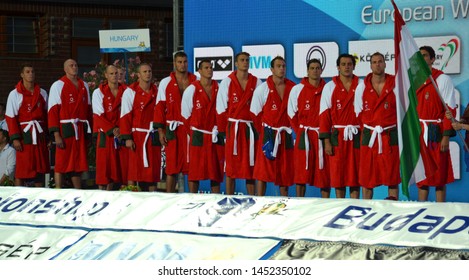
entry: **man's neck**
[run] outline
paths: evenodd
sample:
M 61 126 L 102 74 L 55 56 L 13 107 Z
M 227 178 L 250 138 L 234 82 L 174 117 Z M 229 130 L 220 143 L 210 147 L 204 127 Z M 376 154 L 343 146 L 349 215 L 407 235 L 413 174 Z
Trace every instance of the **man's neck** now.
M 5 147 L 7 145 L 6 141 L 5 143 L 0 143 L 0 151 L 2 151 Z
M 353 75 L 348 76 L 340 75 L 339 76 L 339 77 L 342 83 L 344 83 L 351 82 L 353 79 Z
M 283 77 L 271 76 L 273 77 L 273 81 L 275 85 L 280 85 L 285 83 L 285 78 Z
M 372 80 L 377 82 L 384 81 L 385 81 L 386 77 L 384 72 L 383 74 L 372 74 Z
M 78 76 L 76 75 L 65 74 L 67 75 L 65 76 L 70 80 L 74 82 L 76 82 L 78 80 Z
M 247 80 L 248 78 L 249 72 L 247 71 L 241 70 L 237 70 L 236 72 L 236 76 L 238 80 Z
M 147 92 L 147 90 L 148 92 L 151 86 L 151 83 L 150 82 L 146 82 L 140 81 L 139 84 L 140 88 Z
M 23 79 L 23 85 L 28 91 L 33 92 L 34 90 L 34 83 L 32 82 L 24 81 Z
M 176 78 L 179 79 L 187 79 L 188 77 L 188 72 L 186 71 L 184 72 L 174 71 L 175 75 Z
M 320 83 L 320 79 L 316 79 L 308 78 L 309 83 L 315 87 L 318 87 Z
M 201 77 L 200 80 L 201 85 L 206 86 L 211 85 L 212 81 L 212 79 L 211 78 L 207 78 Z

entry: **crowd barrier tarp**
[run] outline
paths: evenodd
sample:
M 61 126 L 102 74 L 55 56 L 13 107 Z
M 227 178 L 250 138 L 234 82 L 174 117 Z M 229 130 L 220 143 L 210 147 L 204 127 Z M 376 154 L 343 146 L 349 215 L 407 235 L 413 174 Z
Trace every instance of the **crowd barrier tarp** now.
M 453 249 L 469 249 L 468 229 L 469 225 L 469 203 L 400 202 L 371 200 L 331 199 L 235 196 L 188 194 L 112 192 L 93 190 L 63 190 L 5 187 L 0 193 L 0 222 L 21 225 L 50 225 L 74 228 L 139 230 L 152 230 L 170 232 L 199 233 L 198 234 L 281 239 L 298 239 L 324 241 L 340 241 L 367 244 L 386 244 L 400 246 L 424 246 Z
M 260 239 L 220 236 L 209 236 L 205 235 L 169 233 L 141 231 L 114 231 L 105 230 L 101 231 L 93 231 L 88 234 L 73 246 L 53 259 L 62 260 L 236 260 L 259 259 L 280 242 L 278 240 L 258 238 Z
M 64 229 L 49 227 L 39 227 L 8 225 L 0 225 L 0 260 L 46 260 L 50 259 L 54 256 L 59 254 L 65 249 L 77 242 L 81 238 L 86 235 L 87 231 L 75 229 Z
M 383 245 L 368 245 L 346 242 L 331 242 L 327 241 L 321 242 L 301 240 L 285 240 L 281 247 L 268 259 L 273 260 L 469 260 L 469 251 L 465 250 L 445 249 L 422 246 L 410 247 L 403 247 Z

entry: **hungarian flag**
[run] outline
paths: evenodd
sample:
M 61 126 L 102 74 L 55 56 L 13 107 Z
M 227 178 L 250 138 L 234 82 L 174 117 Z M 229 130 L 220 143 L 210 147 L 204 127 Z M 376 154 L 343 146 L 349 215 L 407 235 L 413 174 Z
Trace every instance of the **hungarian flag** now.
M 416 92 L 424 83 L 431 74 L 431 71 L 420 52 L 414 39 L 407 28 L 403 19 L 394 1 L 392 0 L 395 12 L 395 37 L 394 41 L 395 49 L 395 92 L 397 103 L 397 117 L 399 141 L 400 162 L 402 185 L 402 191 L 405 196 L 409 197 L 409 193 L 408 186 L 416 182 L 422 181 L 427 177 L 433 175 L 436 169 L 436 165 L 432 158 L 428 155 L 420 140 L 421 129 L 417 112 L 417 103 Z

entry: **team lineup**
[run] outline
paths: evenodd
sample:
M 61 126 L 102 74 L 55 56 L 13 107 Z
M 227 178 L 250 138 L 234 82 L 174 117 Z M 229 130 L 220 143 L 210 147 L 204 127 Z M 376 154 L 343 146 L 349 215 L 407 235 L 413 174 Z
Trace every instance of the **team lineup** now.
M 285 58 L 278 56 L 272 59 L 270 66 L 271 74 L 264 82 L 249 73 L 249 53 L 242 52 L 235 55 L 236 70 L 219 83 L 213 79 L 212 61 L 203 59 L 197 66 L 198 77 L 188 71 L 188 57 L 183 51 L 174 53 L 174 71 L 160 81 L 158 87 L 154 84 L 151 65 L 143 62 L 138 68 L 138 81 L 129 85 L 125 84 L 123 69 L 110 64 L 105 71 L 105 81 L 90 95 L 87 83 L 78 77 L 78 66 L 76 60 L 68 59 L 64 64 L 65 75 L 52 85 L 48 94 L 35 83 L 34 66 L 26 63 L 21 70 L 21 79 L 9 95 L 5 114 L 9 137 L 16 154 L 15 186 L 23 186 L 25 181 L 34 179 L 37 187 L 43 187 L 44 175 L 50 171 L 49 149 L 53 140 L 56 146 L 54 172 L 54 178 L 57 189 L 63 186 L 65 173 L 70 177 L 73 187 L 81 188 L 81 173 L 88 170 L 87 154 L 91 143 L 91 133 L 96 136 L 96 183 L 101 190 L 112 190 L 114 185 L 138 185 L 147 191 L 156 191 L 161 177 L 162 153 L 166 154 L 166 192 L 175 193 L 180 175 L 187 175 L 189 192 L 197 193 L 200 180 L 210 180 L 211 193 L 220 193 L 220 185 L 226 176 L 226 195 L 235 194 L 237 179 L 246 180 L 246 194 L 264 196 L 269 182 L 277 186 L 282 196 L 287 196 L 289 187 L 295 185 L 297 197 L 304 197 L 307 185 L 319 188 L 322 198 L 330 198 L 332 188 L 337 198 L 345 198 L 348 186 L 350 198 L 372 199 L 374 187 L 387 186 L 389 200 L 399 200 L 400 171 L 395 86 L 395 76 L 385 73 L 386 65 L 383 54 L 377 52 L 370 57 L 370 72 L 363 80 L 354 74 L 356 58 L 349 54 L 341 54 L 336 61 L 338 74 L 327 83 L 321 76 L 323 67 L 320 60 L 312 59 L 307 62 L 307 75 L 297 84 L 287 78 Z M 417 110 L 422 132 L 420 136 L 422 155 L 432 157 L 437 167 L 435 172 L 417 184 L 419 201 L 428 201 L 429 187 L 435 187 L 437 202 L 446 202 L 446 185 L 454 181 L 448 139 L 455 134 L 454 127 L 461 124 L 451 122 L 455 113 L 455 90 L 451 79 L 441 71 L 432 68 L 436 53 L 431 47 L 422 46 L 420 50 L 438 87 L 438 92 L 429 80 L 417 90 Z

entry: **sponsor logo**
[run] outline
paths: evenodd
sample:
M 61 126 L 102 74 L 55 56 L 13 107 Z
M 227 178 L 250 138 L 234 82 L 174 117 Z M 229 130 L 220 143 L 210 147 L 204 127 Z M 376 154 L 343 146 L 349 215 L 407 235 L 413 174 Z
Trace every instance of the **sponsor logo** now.
M 322 70 L 324 70 L 327 62 L 327 59 L 326 54 L 324 50 L 321 46 L 317 45 L 315 45 L 309 49 L 307 54 L 306 55 L 306 59 L 305 63 L 307 64 L 311 59 L 316 59 L 320 60 L 322 66 Z
M 391 213 L 380 213 L 374 210 L 370 207 L 363 207 L 351 205 L 347 207 L 323 226 L 335 229 L 341 229 L 354 228 L 358 230 L 373 231 L 407 231 L 414 234 L 427 234 L 430 241 L 442 234 L 450 235 L 466 231 L 469 226 L 469 216 L 456 216 L 450 217 L 430 215 L 424 215 L 428 208 L 420 208 L 415 213 L 411 213 L 404 215 L 395 216 Z
M 459 48 L 459 44 L 460 46 L 458 39 L 451 39 L 449 42 L 441 44 L 441 45 L 438 49 L 438 51 L 445 53 L 448 49 L 449 53 L 446 59 L 446 60 L 443 61 L 441 68 L 441 70 L 444 70 L 447 66 L 452 57 L 456 54 Z
M 233 63 L 232 65 L 233 57 L 231 56 L 221 56 L 217 57 L 195 57 L 196 65 L 197 70 L 201 61 L 206 59 L 210 60 L 210 61 L 212 65 L 213 71 L 229 71 L 233 70 Z

